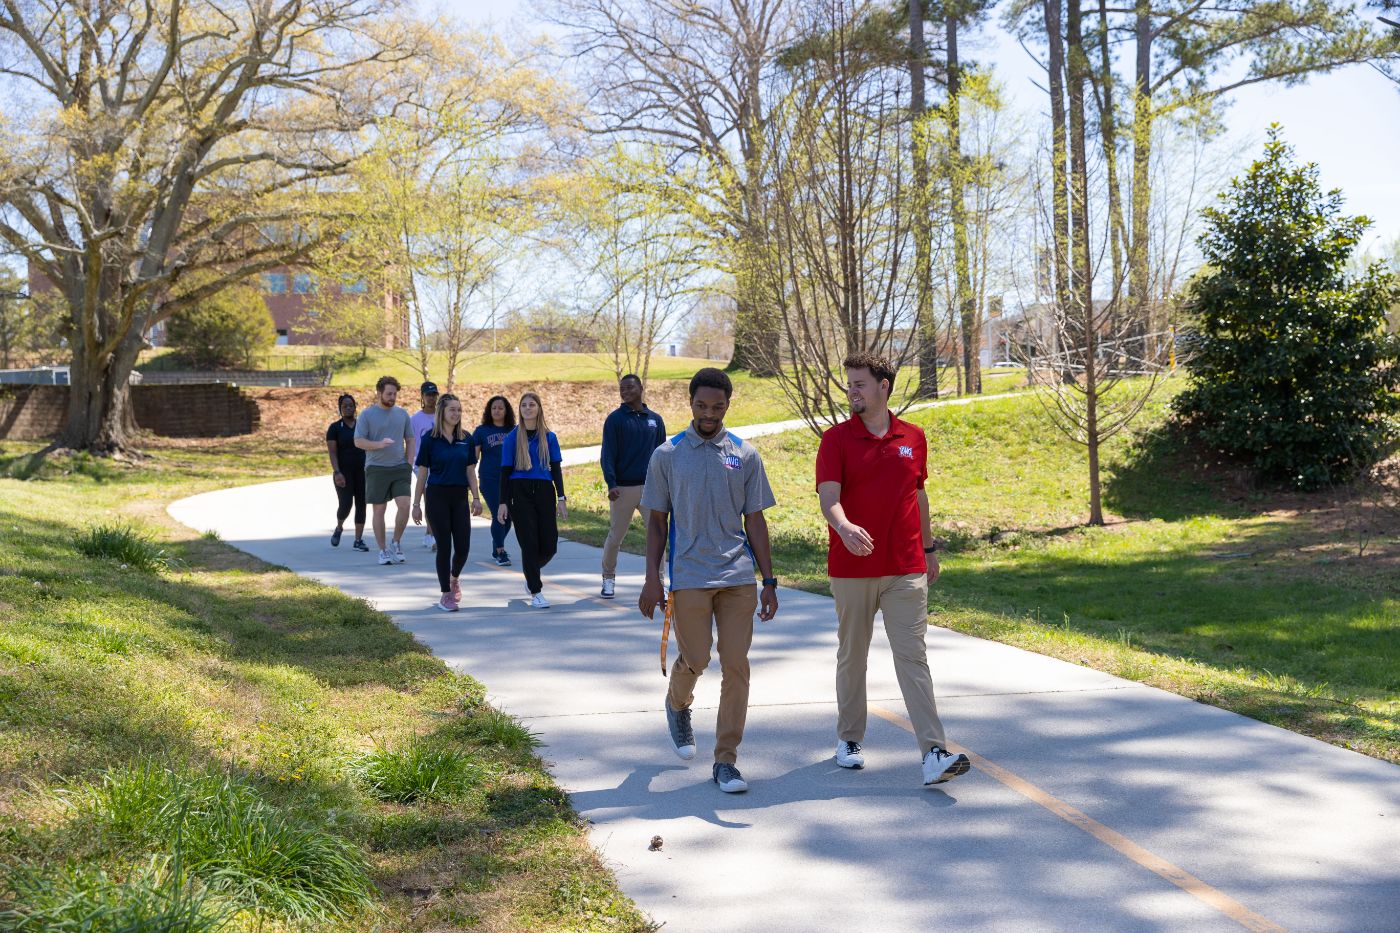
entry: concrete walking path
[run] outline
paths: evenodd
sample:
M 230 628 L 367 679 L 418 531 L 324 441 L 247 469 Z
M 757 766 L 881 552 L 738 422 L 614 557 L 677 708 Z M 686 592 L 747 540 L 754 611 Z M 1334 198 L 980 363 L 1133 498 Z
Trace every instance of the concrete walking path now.
M 171 505 L 175 519 L 261 558 L 373 602 L 450 664 L 483 680 L 493 700 L 539 733 L 552 771 L 592 826 L 591 837 L 629 895 L 668 931 L 978 930 L 1209 931 L 1217 930 L 1394 931 L 1400 926 L 1400 767 L 1090 669 L 934 627 L 929 634 L 931 663 L 949 736 L 975 757 L 972 772 L 940 788 L 924 788 L 882 631 L 871 648 L 867 768 L 848 772 L 833 764 L 835 616 L 829 599 L 784 588 L 777 620 L 755 624 L 750 715 L 739 762 L 752 790 L 724 796 L 709 780 L 719 673 L 715 662 L 697 687 L 697 760 L 683 763 L 670 750 L 662 708 L 665 683 L 657 656 L 659 626 L 636 612 L 643 559 L 622 554 L 616 601 L 597 598 L 600 550 L 566 541 L 544 576 L 552 610 L 530 610 L 519 567 L 501 568 L 485 560 L 491 545 L 484 521 L 474 527 L 461 613 L 437 611 L 433 559 L 413 526 L 405 538 L 408 564 L 379 567 L 374 555 L 328 546 L 336 501 L 329 478 L 317 477 L 206 493 Z M 665 840 L 660 852 L 647 850 L 656 834 Z

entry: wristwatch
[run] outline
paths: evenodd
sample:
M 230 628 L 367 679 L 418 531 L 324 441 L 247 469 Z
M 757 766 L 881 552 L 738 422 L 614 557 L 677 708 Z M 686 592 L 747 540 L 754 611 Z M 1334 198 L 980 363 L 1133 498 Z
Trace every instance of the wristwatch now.
M 770 586 L 776 588 L 778 585 L 778 580 L 775 578 L 762 578 L 762 586 L 766 588 Z
M 929 554 L 933 553 L 938 550 L 938 546 L 936 542 L 935 544 L 924 548 L 923 551 L 925 554 Z

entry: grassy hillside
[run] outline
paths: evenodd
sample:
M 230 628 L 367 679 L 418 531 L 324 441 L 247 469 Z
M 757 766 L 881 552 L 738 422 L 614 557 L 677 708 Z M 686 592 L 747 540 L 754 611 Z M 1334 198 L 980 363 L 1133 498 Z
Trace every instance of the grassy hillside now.
M 453 673 L 368 604 L 248 557 L 211 537 L 196 537 L 164 516 L 165 503 L 195 491 L 299 472 L 300 460 L 250 445 L 239 450 L 158 449 L 138 468 L 74 459 L 51 463 L 29 481 L 0 478 L 0 794 L 0 928 L 27 930 L 242 930 L 649 929 L 592 851 L 565 797 L 542 767 L 529 732 L 487 704 L 479 682 Z M 22 474 L 31 466 L 23 451 L 8 446 L 0 467 Z
M 1355 519 L 1366 504 L 1348 493 L 1306 498 L 1257 488 L 1168 455 L 1148 436 L 1116 439 L 1107 450 L 1105 505 L 1114 517 L 1107 528 L 1087 529 L 1087 469 L 1084 450 L 1053 430 L 1033 396 L 917 413 L 930 439 L 932 518 L 952 548 L 930 600 L 933 622 L 1096 667 L 1400 763 L 1400 526 L 1386 527 L 1379 515 L 1362 516 L 1381 527 L 1362 550 Z M 817 440 L 809 431 L 758 439 L 780 505 L 770 513 L 778 574 L 786 583 L 826 593 L 825 532 L 811 478 Z M 585 466 L 572 471 L 570 536 L 600 542 L 606 530 L 605 502 L 597 469 Z M 1145 414 L 1141 428 L 1148 430 L 1164 421 L 1164 395 Z M 642 535 L 636 528 L 625 545 L 640 551 Z

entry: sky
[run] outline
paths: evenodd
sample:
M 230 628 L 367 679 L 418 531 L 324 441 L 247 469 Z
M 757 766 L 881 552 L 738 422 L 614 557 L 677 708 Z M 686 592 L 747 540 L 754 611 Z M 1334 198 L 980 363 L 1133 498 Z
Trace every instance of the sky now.
M 1323 187 L 1343 190 L 1347 214 L 1364 214 L 1374 221 L 1364 245 L 1400 238 L 1400 87 L 1368 66 L 1351 66 L 1329 74 L 1316 76 L 1303 86 L 1260 85 L 1243 89 L 1233 96 L 1225 117 L 1230 137 L 1218 150 L 1237 163 L 1228 167 L 1232 173 L 1242 170 L 1260 153 L 1269 125 L 1278 122 L 1301 160 L 1318 163 Z M 1017 109 L 1036 114 L 1044 109 L 1043 92 L 1033 82 L 1039 68 L 1013 38 L 994 25 L 964 44 L 964 56 L 995 67 Z M 534 32 L 543 28 L 531 13 L 530 0 L 435 0 L 420 5 L 474 24 L 492 22 Z

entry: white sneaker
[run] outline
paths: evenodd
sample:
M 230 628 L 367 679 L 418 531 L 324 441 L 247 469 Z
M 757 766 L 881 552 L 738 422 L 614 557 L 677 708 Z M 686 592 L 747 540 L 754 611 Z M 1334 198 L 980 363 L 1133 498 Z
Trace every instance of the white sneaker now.
M 378 563 L 381 565 L 387 565 L 393 563 L 393 560 L 388 551 L 380 550 L 378 556 Z
M 396 541 L 391 544 L 391 551 L 390 555 L 395 563 L 404 563 L 406 558 L 402 549 L 401 542 Z
M 423 547 L 436 551 L 436 544 L 434 536 L 430 534 L 424 534 Z
M 615 597 L 615 580 L 610 578 L 604 578 L 602 581 L 601 591 L 600 596 L 605 599 L 611 599 Z
M 550 608 L 551 605 L 542 592 L 533 594 L 531 601 L 531 607 L 539 609 Z
M 857 770 L 863 768 L 865 763 L 860 743 L 852 741 L 839 741 L 836 748 L 835 758 L 836 762 L 840 767 Z
M 968 758 L 962 753 L 954 754 L 935 746 L 924 756 L 922 764 L 923 784 L 928 785 L 943 783 L 967 772 L 971 766 Z

